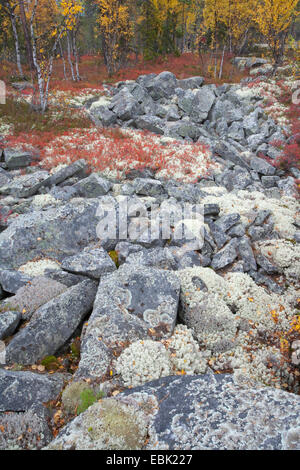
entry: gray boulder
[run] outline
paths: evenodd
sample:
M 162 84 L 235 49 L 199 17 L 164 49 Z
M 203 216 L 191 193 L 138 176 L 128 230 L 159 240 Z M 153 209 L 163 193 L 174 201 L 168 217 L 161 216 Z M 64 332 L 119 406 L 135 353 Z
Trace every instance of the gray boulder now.
M 3 369 L 0 369 L 0 412 L 14 411 L 19 412 L 23 412 L 29 410 L 33 405 L 45 403 L 56 398 L 62 389 L 64 384 L 65 376 L 61 374 L 45 375 L 39 375 L 35 373 L 18 371 L 16 372 Z
M 6 148 L 3 152 L 4 157 L 4 161 L 6 164 L 7 169 L 11 169 L 10 170 L 22 168 L 29 166 L 33 160 L 33 155 L 29 152 L 24 151 L 20 149 L 8 148 Z
M 99 120 L 102 125 L 106 127 L 111 126 L 116 123 L 117 119 L 117 115 L 112 111 L 108 109 L 104 106 L 100 106 L 96 107 L 93 107 L 92 114 L 92 116 Z M 116 105 L 116 113 L 119 109 Z
M 21 313 L 12 311 L 8 311 L 6 312 L 0 313 L 0 340 L 2 340 L 12 335 L 15 331 L 21 319 Z
M 175 89 L 178 85 L 177 84 L 177 80 L 174 74 L 170 72 L 162 72 L 147 83 L 144 83 L 145 88 L 146 88 L 150 95 L 154 100 L 158 100 L 162 98 L 168 98 L 174 93 Z
M 96 279 L 100 279 L 101 276 L 112 272 L 116 270 L 116 266 L 110 257 L 103 248 L 86 248 L 84 251 L 78 254 L 71 257 L 65 258 L 61 264 L 61 266 L 63 269 L 72 273 L 84 275 Z
M 87 280 L 70 288 L 64 293 L 49 302 L 37 310 L 28 325 L 15 336 L 6 348 L 6 363 L 33 364 L 47 356 L 55 354 L 57 350 L 65 344 L 88 313 L 92 309 L 97 289 L 97 284 L 93 281 Z
M 49 186 L 53 186 L 57 185 L 74 176 L 85 176 L 88 170 L 87 164 L 85 160 L 81 159 L 63 168 L 52 174 L 49 178 Z M 46 181 L 44 185 L 48 185 L 48 181 Z
M 215 255 L 213 257 L 211 265 L 213 269 L 218 270 L 224 268 L 229 265 L 232 264 L 237 257 L 237 247 L 236 240 L 232 239 L 224 248 Z
M 216 97 L 211 86 L 207 85 L 201 88 L 194 93 L 194 99 L 192 104 L 192 108 L 190 114 L 191 119 L 196 122 L 200 123 L 204 122 L 207 118 L 210 111 L 214 103 L 215 103 Z
M 88 198 L 96 198 L 105 195 L 109 192 L 112 187 L 112 183 L 106 179 L 94 173 L 80 181 L 73 186 L 77 191 L 80 196 Z
M 146 115 L 145 116 L 141 116 L 135 119 L 135 124 L 138 129 L 147 130 L 151 132 L 163 135 L 164 134 L 165 126 L 165 122 L 160 118 L 156 116 Z
M 203 84 L 204 82 L 204 78 L 202 77 L 191 77 L 185 79 L 177 80 L 177 85 L 178 87 L 183 89 L 184 90 L 200 88 Z
M 157 180 L 148 178 L 137 178 L 134 182 L 135 190 L 136 194 L 146 196 L 156 196 L 160 195 L 164 193 L 164 188 L 161 182 Z
M 22 313 L 24 320 L 28 320 L 37 309 L 59 295 L 66 291 L 67 287 L 63 284 L 47 278 L 43 276 L 33 278 L 31 282 L 19 288 L 14 296 L 8 298 L 2 305 L 7 308 L 19 311 Z
M 256 157 L 252 157 L 250 161 L 250 165 L 253 170 L 262 175 L 268 176 L 272 176 L 276 173 L 276 168 L 268 163 L 268 162 L 260 158 Z
M 151 335 L 155 338 L 167 337 L 171 335 L 176 323 L 180 286 L 178 278 L 171 272 L 153 268 L 126 263 L 121 266 L 118 271 L 101 279 L 96 299 L 94 305 L 94 309 L 82 338 L 81 358 L 76 377 L 90 377 L 95 380 L 106 376 L 111 367 L 115 352 L 119 353 L 130 343 L 140 339 L 145 339 Z
M 117 449 L 126 450 L 140 449 L 147 450 L 222 450 L 300 450 L 299 424 L 300 402 L 299 396 L 273 388 L 253 385 L 246 387 L 228 374 L 215 375 L 208 374 L 199 376 L 166 377 L 123 392 L 113 399 L 109 398 L 97 403 L 66 426 L 56 438 L 47 448 L 51 450 L 95 449 L 100 450 L 111 449 L 114 442 Z M 118 417 L 117 440 L 115 432 L 106 418 L 113 409 Z
M 63 206 L 43 211 L 36 211 L 29 214 L 21 215 L 15 220 L 9 226 L 5 231 L 0 234 L 0 265 L 10 268 L 17 268 L 28 261 L 32 260 L 38 256 L 42 258 L 49 257 L 60 260 L 79 252 L 84 247 L 95 241 L 98 241 L 96 230 L 99 219 L 96 214 L 100 201 L 91 199 L 87 200 L 77 199 Z
M 33 278 L 20 272 L 11 270 L 0 270 L 0 283 L 4 291 L 5 291 L 11 294 L 15 294 L 20 288 L 26 285 L 30 282 L 31 282 Z
M 0 193 L 6 195 L 11 195 L 15 197 L 22 198 L 26 198 L 35 195 L 42 186 L 44 185 L 48 178 L 48 172 L 44 171 L 37 171 L 36 173 L 20 176 L 15 178 L 7 184 L 0 188 Z
M 140 111 L 139 103 L 131 94 L 125 87 L 118 94 L 114 96 L 111 106 L 114 113 L 117 117 L 123 121 L 127 121 L 134 118 Z

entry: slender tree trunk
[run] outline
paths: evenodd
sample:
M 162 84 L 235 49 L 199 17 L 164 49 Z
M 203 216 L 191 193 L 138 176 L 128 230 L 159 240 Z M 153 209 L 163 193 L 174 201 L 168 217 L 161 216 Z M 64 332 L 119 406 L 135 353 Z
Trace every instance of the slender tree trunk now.
M 219 75 L 219 79 L 223 78 L 222 77 L 223 69 L 224 59 L 226 47 L 226 45 L 224 45 L 222 56 L 220 67 Z
M 19 0 L 18 3 L 19 4 L 21 21 L 23 29 L 26 47 L 28 62 L 30 66 L 31 70 L 34 70 L 34 64 L 32 50 L 31 44 L 30 35 L 25 12 L 24 4 L 23 0 Z
M 72 57 L 72 45 L 70 37 L 70 34 L 68 30 L 67 36 L 67 40 L 68 56 L 68 62 L 69 62 L 72 79 L 74 81 L 76 81 L 75 77 L 73 64 Z
M 62 58 L 63 63 L 63 67 L 64 75 L 65 80 L 69 80 L 68 79 L 66 71 L 66 65 L 64 55 L 64 53 L 61 40 L 59 40 L 60 53 Z
M 78 81 L 82 80 L 81 79 L 79 71 L 79 58 L 77 44 L 77 38 L 78 26 L 75 31 L 72 31 L 73 47 L 73 51 L 75 59 L 75 63 L 76 79 Z
M 18 33 L 17 29 L 17 25 L 15 11 L 15 7 L 16 6 L 12 7 L 9 1 L 6 1 L 4 5 L 5 10 L 9 15 L 12 27 L 14 38 L 16 54 L 16 58 L 17 66 L 20 77 L 24 77 L 23 69 L 22 68 L 21 59 L 20 46 Z

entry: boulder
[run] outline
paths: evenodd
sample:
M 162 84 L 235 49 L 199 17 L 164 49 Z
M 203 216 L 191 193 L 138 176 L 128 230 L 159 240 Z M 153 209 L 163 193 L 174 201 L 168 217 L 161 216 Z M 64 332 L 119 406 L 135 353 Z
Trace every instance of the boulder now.
M 139 117 L 135 119 L 135 124 L 138 129 L 147 130 L 151 132 L 152 132 L 163 135 L 165 130 L 165 122 L 160 118 L 156 116 L 146 115 Z
M 14 148 L 6 148 L 3 152 L 4 159 L 7 169 L 12 170 L 17 169 L 24 168 L 28 166 L 32 163 L 33 159 L 33 155 L 29 152 Z
M 49 257 L 54 259 L 61 260 L 78 252 L 91 243 L 98 240 L 96 229 L 99 219 L 96 214 L 100 202 L 96 199 L 85 200 L 81 199 L 76 199 L 65 205 L 57 208 L 49 209 L 45 211 L 36 211 L 28 214 L 20 215 L 17 219 L 13 221 L 5 231 L 0 234 L 0 265 L 10 268 L 17 268 L 29 261 L 33 260 L 37 257 Z
M 14 337 L 6 348 L 6 362 L 9 364 L 15 363 L 28 365 L 33 364 L 47 356 L 55 354 L 70 338 L 80 323 L 92 309 L 97 289 L 97 284 L 93 281 L 87 280 L 70 288 L 62 294 L 41 307 L 37 310 L 28 325 L 17 334 Z
M 0 270 L 0 283 L 4 291 L 10 293 L 10 294 L 14 294 L 22 287 L 26 285 L 31 282 L 33 278 L 32 277 L 17 271 L 9 270 Z
M 48 172 L 44 171 L 37 171 L 36 173 L 20 176 L 15 178 L 5 185 L 0 188 L 0 193 L 6 195 L 11 195 L 15 197 L 22 198 L 26 198 L 35 195 L 38 191 L 45 183 L 49 177 Z
M 105 399 L 95 404 L 65 427 L 46 449 L 53 450 L 69 450 L 73 449 L 100 450 L 115 448 L 119 450 L 184 450 L 294 450 L 299 449 L 299 423 L 300 401 L 299 396 L 273 388 L 254 385 L 245 387 L 228 374 L 208 375 L 196 376 L 165 377 L 147 384 L 128 390 L 114 398 Z
M 169 337 L 172 333 L 176 323 L 180 284 L 174 273 L 145 266 L 139 266 L 125 263 L 115 272 L 101 279 L 94 305 L 94 309 L 82 338 L 81 359 L 75 376 L 95 379 L 100 379 L 106 376 L 112 366 L 112 360 L 116 352 L 120 353 L 129 343 L 152 336 L 156 338 Z
M 110 257 L 103 248 L 94 249 L 90 248 L 86 248 L 84 251 L 76 255 L 64 259 L 61 265 L 63 269 L 72 273 L 84 275 L 96 279 L 100 279 L 100 277 L 104 275 L 112 272 L 116 270 L 116 266 Z
M 42 404 L 55 399 L 63 388 L 65 377 L 63 374 L 41 375 L 32 372 L 22 371 L 18 371 L 16 372 L 3 369 L 0 369 L 0 412 L 14 411 L 19 412 L 23 412 L 29 410 L 33 405 Z
M 94 173 L 80 181 L 73 186 L 81 197 L 90 198 L 96 198 L 105 195 L 109 192 L 112 187 L 112 183 L 106 179 Z
M 12 335 L 15 331 L 21 319 L 21 313 L 12 311 L 8 311 L 0 313 L 0 340 L 6 339 L 8 337 Z
M 21 312 L 25 320 L 30 319 L 33 313 L 40 307 L 61 294 L 66 291 L 67 287 L 63 284 L 47 278 L 48 277 L 40 276 L 34 278 L 29 282 L 19 288 L 14 296 L 8 298 L 3 304 L 6 308 L 14 309 Z

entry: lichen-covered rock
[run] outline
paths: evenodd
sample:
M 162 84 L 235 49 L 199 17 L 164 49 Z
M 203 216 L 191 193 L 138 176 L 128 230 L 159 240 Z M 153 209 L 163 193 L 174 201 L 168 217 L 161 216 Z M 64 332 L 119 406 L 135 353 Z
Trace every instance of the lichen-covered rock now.
M 96 214 L 100 202 L 96 199 L 85 200 L 83 199 L 73 199 L 72 202 L 58 208 L 55 208 L 44 211 L 37 211 L 19 216 L 5 231 L 0 234 L 0 265 L 10 268 L 17 268 L 39 256 L 43 257 L 49 257 L 60 261 L 67 256 L 70 256 L 82 250 L 82 248 L 95 241 L 99 241 L 96 233 L 96 229 L 99 219 Z
M 234 381 L 232 375 L 209 375 L 199 376 L 166 377 L 142 386 L 128 390 L 113 399 L 106 399 L 94 405 L 64 428 L 58 436 L 47 448 L 53 450 L 82 449 L 110 449 L 185 450 L 300 450 L 299 420 L 300 406 L 299 396 L 275 389 L 256 386 L 245 387 Z
M 72 273 L 84 275 L 91 277 L 95 279 L 100 279 L 101 276 L 112 272 L 116 270 L 116 265 L 105 251 L 103 248 L 90 248 L 88 247 L 82 252 L 77 255 L 70 257 L 64 259 L 61 265 L 63 269 Z
M 37 193 L 39 189 L 43 186 L 49 176 L 47 171 L 37 171 L 36 173 L 20 176 L 15 178 L 7 184 L 0 188 L 0 193 L 6 195 L 13 195 L 14 197 L 25 198 L 32 196 Z
M 100 196 L 106 195 L 108 193 L 112 186 L 111 182 L 107 180 L 96 174 L 91 174 L 91 175 L 83 179 L 77 183 L 73 186 L 81 197 L 90 198 L 96 198 Z
M 66 291 L 67 287 L 63 284 L 47 278 L 43 276 L 40 276 L 35 278 L 24 286 L 18 289 L 15 295 L 5 300 L 2 305 L 7 308 L 16 310 L 22 313 L 23 319 L 28 320 L 37 309 L 59 295 Z
M 8 169 L 16 169 L 23 168 L 30 165 L 30 164 L 33 160 L 33 155 L 29 152 L 24 151 L 20 149 L 10 148 L 6 148 L 3 153 L 4 153 L 4 160 Z
M 6 363 L 33 364 L 47 356 L 55 354 L 58 349 L 65 344 L 72 335 L 80 323 L 91 310 L 93 305 L 97 289 L 96 282 L 87 280 L 70 288 L 65 292 L 38 309 L 27 326 L 18 333 L 11 341 L 7 347 L 6 352 Z
M 111 363 L 114 351 L 120 352 L 133 341 L 148 339 L 152 334 L 154 338 L 167 337 L 171 335 L 175 326 L 179 298 L 180 284 L 176 275 L 170 272 L 153 268 L 126 263 L 121 266 L 118 271 L 101 279 L 93 311 L 82 339 L 81 359 L 76 375 L 82 377 L 101 378 L 106 374 Z
M 5 291 L 11 294 L 15 294 L 20 288 L 26 285 L 31 281 L 32 281 L 32 277 L 24 274 L 20 272 L 11 270 L 0 270 L 0 283 L 4 291 Z
M 16 372 L 3 369 L 0 368 L 0 411 L 4 412 L 9 411 L 28 411 L 33 405 L 45 403 L 56 398 L 62 389 L 66 376 L 61 374 L 41 375 L 32 372 L 22 371 L 18 371 Z
M 145 411 L 139 407 L 135 402 L 133 406 L 128 402 L 109 398 L 93 405 L 86 411 L 72 421 L 69 426 L 63 429 L 61 434 L 44 449 L 49 450 L 138 450 L 143 448 L 147 438 L 147 417 Z
M 0 434 L 0 450 L 39 450 L 49 443 L 53 438 L 47 422 L 47 413 L 45 408 L 41 405 L 34 405 L 27 411 L 23 413 L 15 413 L 15 412 L 0 414 L 0 426 L 2 431 Z
M 8 337 L 14 333 L 21 319 L 21 312 L 8 311 L 6 312 L 0 313 L 0 340 L 2 340 Z

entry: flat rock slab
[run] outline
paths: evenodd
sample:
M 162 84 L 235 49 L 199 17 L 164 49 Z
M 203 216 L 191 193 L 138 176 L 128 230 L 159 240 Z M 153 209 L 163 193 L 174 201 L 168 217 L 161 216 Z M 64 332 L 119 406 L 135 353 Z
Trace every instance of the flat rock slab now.
M 55 354 L 57 350 L 67 342 L 86 315 L 91 311 L 97 290 L 97 283 L 93 281 L 87 280 L 72 287 L 62 294 L 46 304 L 36 311 L 29 324 L 16 335 L 9 344 L 6 349 L 6 363 L 33 364 L 47 356 Z
M 76 375 L 85 377 L 100 378 L 105 376 L 111 364 L 114 351 L 120 352 L 132 342 L 149 337 L 156 338 L 167 337 L 171 335 L 176 323 L 180 289 L 180 282 L 174 273 L 144 266 L 137 266 L 133 264 L 124 264 L 114 273 L 103 278 L 100 283 L 93 311 L 82 339 L 81 360 Z
M 0 283 L 4 291 L 5 291 L 11 294 L 15 294 L 19 289 L 31 282 L 33 278 L 20 272 L 11 270 L 1 270 L 0 273 Z
M 8 148 L 3 151 L 4 156 L 4 160 L 8 169 L 16 169 L 23 168 L 29 165 L 33 160 L 33 155 L 29 152 L 17 149 L 10 149 Z
M 99 219 L 96 215 L 99 203 L 97 199 L 84 200 L 82 199 L 76 199 L 71 202 L 63 206 L 43 211 L 36 211 L 29 214 L 21 215 L 13 222 L 9 226 L 5 231 L 0 234 L 0 265 L 9 268 L 17 268 L 26 263 L 38 257 L 55 259 L 60 261 L 66 257 L 73 255 L 81 251 L 86 246 L 93 242 L 98 241 L 96 230 Z
M 72 273 L 84 275 L 91 277 L 95 279 L 100 279 L 101 276 L 112 272 L 116 270 L 116 266 L 110 257 L 103 248 L 95 249 L 88 248 L 77 255 L 64 259 L 61 265 L 63 269 Z
M 21 319 L 21 313 L 12 311 L 10 311 L 6 312 L 0 313 L 0 340 L 2 340 L 8 337 L 13 334 L 17 327 Z
M 22 313 L 23 319 L 28 320 L 37 309 L 54 298 L 60 295 L 67 290 L 67 287 L 63 284 L 43 276 L 35 278 L 29 283 L 19 289 L 15 295 L 7 299 L 3 304 L 6 305 L 11 309 L 17 310 Z
M 47 449 L 94 449 L 105 450 L 113 443 L 113 438 L 117 439 L 116 448 L 120 450 L 130 449 L 159 450 L 300 450 L 300 396 L 269 387 L 243 387 L 234 381 L 232 375 L 207 375 L 199 376 L 167 377 L 121 393 L 114 399 L 106 399 L 94 405 L 66 426 L 54 441 L 49 445 Z M 119 423 L 117 436 L 112 434 L 111 421 L 104 419 L 111 409 L 119 410 Z M 131 440 L 134 433 L 136 440 Z
M 14 179 L 10 182 L 4 186 L 0 187 L 0 193 L 6 195 L 11 195 L 15 197 L 22 198 L 26 198 L 35 195 L 49 177 L 48 172 L 44 171 L 39 171 L 32 174 L 20 176 Z
M 13 411 L 21 412 L 29 410 L 32 405 L 42 404 L 54 399 L 59 394 L 63 387 L 66 376 L 61 374 L 45 375 L 40 375 L 32 372 L 22 371 L 11 371 L 0 369 L 0 412 Z

